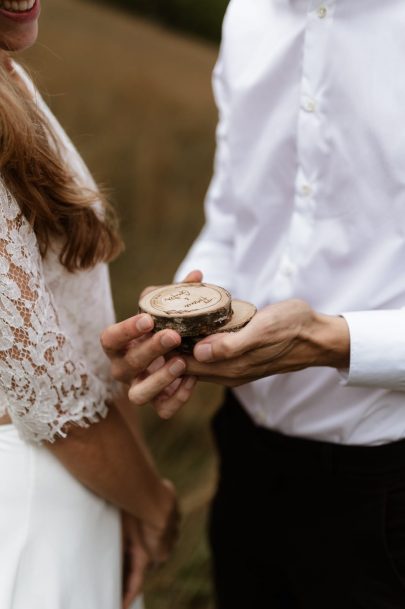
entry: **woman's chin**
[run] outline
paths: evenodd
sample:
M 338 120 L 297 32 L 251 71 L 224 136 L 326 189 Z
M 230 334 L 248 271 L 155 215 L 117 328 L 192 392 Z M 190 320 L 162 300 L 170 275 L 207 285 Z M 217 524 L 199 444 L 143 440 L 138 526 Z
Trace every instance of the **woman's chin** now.
M 25 27 L 19 27 L 17 31 L 10 32 L 6 35 L 0 36 L 0 49 L 11 52 L 20 52 L 34 45 L 38 36 L 38 22 L 33 22 L 35 23 L 26 24 Z

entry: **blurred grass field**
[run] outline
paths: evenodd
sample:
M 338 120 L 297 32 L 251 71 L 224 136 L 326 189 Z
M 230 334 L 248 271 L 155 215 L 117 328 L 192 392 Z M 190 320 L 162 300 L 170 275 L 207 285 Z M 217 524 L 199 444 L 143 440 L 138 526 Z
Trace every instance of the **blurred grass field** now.
M 81 152 L 97 180 L 108 188 L 120 214 L 127 251 L 112 266 L 112 283 L 118 319 L 136 313 L 138 295 L 143 286 L 168 282 L 203 222 L 202 202 L 211 174 L 216 114 L 210 88 L 210 78 L 217 51 L 215 46 L 168 32 L 159 27 L 102 5 L 76 0 L 44 0 L 39 44 L 22 58 L 54 111 Z M 174 480 L 178 487 L 185 516 L 182 538 L 172 561 L 150 579 L 147 588 L 147 609 L 211 609 L 210 567 L 205 537 L 207 508 L 215 483 L 215 463 L 209 430 L 209 420 L 220 398 L 219 392 L 211 387 L 202 385 L 186 409 L 171 422 L 161 422 L 148 407 L 143 410 L 145 431 L 162 472 Z
M 185 31 L 192 32 L 196 35 L 210 40 L 219 41 L 221 32 L 221 21 L 229 0 L 102 0 L 104 2 L 121 6 L 127 10 L 135 13 L 144 15 L 154 20 L 167 24 L 174 28 Z M 100 0 L 89 0 L 100 3 Z

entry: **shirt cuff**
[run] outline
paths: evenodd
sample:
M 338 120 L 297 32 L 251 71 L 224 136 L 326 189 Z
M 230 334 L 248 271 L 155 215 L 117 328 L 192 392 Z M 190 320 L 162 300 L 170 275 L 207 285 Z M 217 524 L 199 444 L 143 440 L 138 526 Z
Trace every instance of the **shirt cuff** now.
M 350 335 L 350 367 L 348 371 L 342 371 L 343 383 L 349 386 L 361 386 L 376 387 L 399 391 L 405 391 L 405 309 L 399 310 L 383 310 L 342 313 L 349 327 Z

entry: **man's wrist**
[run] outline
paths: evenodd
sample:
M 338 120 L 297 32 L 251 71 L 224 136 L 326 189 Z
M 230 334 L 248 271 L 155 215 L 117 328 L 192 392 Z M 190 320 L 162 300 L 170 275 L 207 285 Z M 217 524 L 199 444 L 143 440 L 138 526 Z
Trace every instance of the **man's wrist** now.
M 313 330 L 311 333 L 311 340 L 316 344 L 317 350 L 317 357 L 316 366 L 327 366 L 342 369 L 348 368 L 350 364 L 350 334 L 348 325 L 345 319 L 340 316 L 331 316 L 315 312 Z

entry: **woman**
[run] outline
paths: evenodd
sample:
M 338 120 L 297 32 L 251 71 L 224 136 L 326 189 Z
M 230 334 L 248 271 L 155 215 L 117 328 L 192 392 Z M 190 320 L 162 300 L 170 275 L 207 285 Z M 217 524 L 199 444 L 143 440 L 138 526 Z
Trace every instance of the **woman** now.
M 172 487 L 159 478 L 133 426 L 128 426 L 118 410 L 124 406 L 116 396 L 98 338 L 101 329 L 114 320 L 105 263 L 118 253 L 121 245 L 103 202 L 80 157 L 22 69 L 10 59 L 9 52 L 22 50 L 36 42 L 40 0 L 0 0 L 0 439 L 0 609 L 118 609 L 122 604 L 121 511 L 128 557 L 124 606 L 128 607 L 136 596 L 145 564 L 165 559 L 175 538 L 176 510 Z

